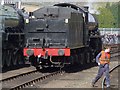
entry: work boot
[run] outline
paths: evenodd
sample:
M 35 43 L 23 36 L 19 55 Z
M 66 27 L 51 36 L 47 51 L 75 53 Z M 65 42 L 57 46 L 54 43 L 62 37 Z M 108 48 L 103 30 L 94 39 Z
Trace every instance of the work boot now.
M 111 89 L 110 85 L 107 85 L 106 88 L 106 90 L 111 90 Z
M 106 85 L 107 88 L 110 88 L 110 85 Z
M 105 83 L 102 85 L 107 86 L 107 84 Z
M 95 83 L 93 81 L 91 84 L 92 87 L 95 87 Z

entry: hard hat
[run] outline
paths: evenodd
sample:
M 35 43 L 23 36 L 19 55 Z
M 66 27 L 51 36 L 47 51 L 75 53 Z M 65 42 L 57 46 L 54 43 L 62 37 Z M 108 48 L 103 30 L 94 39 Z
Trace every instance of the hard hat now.
M 105 52 L 110 52 L 110 48 L 106 49 L 105 48 Z

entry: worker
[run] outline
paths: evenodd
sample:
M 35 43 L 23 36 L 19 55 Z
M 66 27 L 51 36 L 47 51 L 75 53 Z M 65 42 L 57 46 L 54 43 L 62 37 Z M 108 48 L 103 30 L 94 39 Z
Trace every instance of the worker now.
M 110 86 L 110 81 L 109 70 L 110 56 L 110 47 L 105 48 L 107 49 L 101 51 L 96 57 L 96 62 L 98 63 L 99 67 L 98 73 L 96 77 L 95 76 L 95 80 L 94 78 L 92 82 L 92 87 L 94 87 L 95 83 L 101 78 L 104 73 L 105 73 L 105 79 L 106 77 L 105 81 L 106 79 L 106 83 L 105 83 L 108 89 Z

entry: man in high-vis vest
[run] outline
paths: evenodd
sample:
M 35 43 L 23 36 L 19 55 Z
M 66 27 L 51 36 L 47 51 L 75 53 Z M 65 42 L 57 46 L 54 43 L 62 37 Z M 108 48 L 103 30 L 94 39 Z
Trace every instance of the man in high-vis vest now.
M 110 81 L 109 70 L 110 56 L 110 48 L 109 47 L 99 53 L 96 57 L 96 62 L 98 63 L 99 67 L 98 73 L 96 77 L 95 78 L 94 80 L 93 78 L 92 85 L 94 88 L 95 83 L 101 78 L 104 73 L 105 73 L 106 83 L 105 83 L 108 88 L 110 87 Z

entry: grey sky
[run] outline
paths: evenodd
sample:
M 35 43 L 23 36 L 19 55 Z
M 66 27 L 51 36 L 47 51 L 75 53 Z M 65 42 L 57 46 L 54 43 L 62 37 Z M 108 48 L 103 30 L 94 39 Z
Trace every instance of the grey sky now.
M 120 1 L 120 0 L 20 0 L 23 2 L 116 2 Z M 20 1 L 18 0 L 5 0 L 8 1 Z M 1 1 L 3 0 L 0 0 Z
M 120 1 L 120 0 L 22 0 L 20 1 L 27 2 L 25 1 L 30 2 L 116 2 Z
M 89 6 L 89 11 L 92 13 L 98 13 L 96 8 L 95 7 L 94 5 L 93 7 L 93 3 L 96 2 L 116 2 L 120 1 L 120 0 L 3 0 L 9 2 L 11 1 L 16 2 L 16 1 L 29 2 L 35 2 L 39 3 L 37 2 L 41 3 L 44 2 L 42 3 L 47 2 L 54 2 L 59 3 L 68 2 L 66 3 L 75 2 L 86 2 L 85 5 Z M 1 3 L 2 0 L 0 0 Z M 47 5 L 48 5 L 48 4 L 47 3 Z

